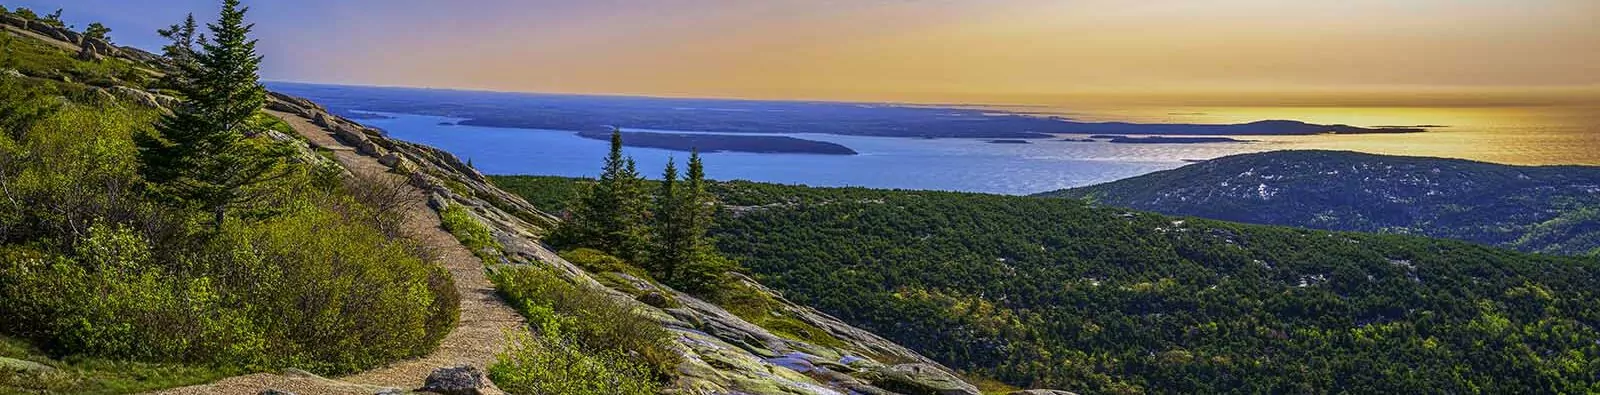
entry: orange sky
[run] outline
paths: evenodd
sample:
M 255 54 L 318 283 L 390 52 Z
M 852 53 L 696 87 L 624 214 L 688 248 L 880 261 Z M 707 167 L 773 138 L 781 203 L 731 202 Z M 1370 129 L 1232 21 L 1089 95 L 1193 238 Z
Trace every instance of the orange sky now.
M 1593 99 L 1600 86 L 1600 0 L 800 0 L 501 0 L 457 1 L 393 0 L 338 2 L 258 2 L 267 78 L 300 81 L 523 91 L 763 98 L 988 102 L 1041 102 L 1083 100 L 1254 102 L 1237 104 L 1373 105 L 1494 104 Z

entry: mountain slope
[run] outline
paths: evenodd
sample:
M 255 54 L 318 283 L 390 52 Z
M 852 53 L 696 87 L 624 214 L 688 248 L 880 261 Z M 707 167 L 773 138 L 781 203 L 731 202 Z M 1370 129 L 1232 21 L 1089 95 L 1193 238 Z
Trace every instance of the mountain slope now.
M 746 277 L 735 284 L 745 304 L 723 307 L 624 273 L 586 269 L 546 249 L 538 240 L 558 220 L 488 182 L 486 178 L 448 152 L 388 138 L 380 132 L 331 114 L 317 103 L 272 92 L 262 118 L 271 120 L 271 129 L 252 135 L 297 150 L 296 163 L 326 169 L 334 182 L 366 177 L 388 180 L 403 194 L 397 199 L 377 199 L 400 207 L 413 202 L 400 225 L 424 234 L 429 243 L 417 248 L 417 255 L 441 253 L 460 294 L 462 319 L 437 349 L 422 349 L 417 358 L 390 362 L 387 366 L 330 379 L 293 369 L 280 373 L 258 372 L 267 368 L 243 367 L 189 372 L 184 366 L 142 365 L 127 361 L 96 362 L 97 374 L 134 383 L 113 382 L 95 393 L 122 393 L 213 380 L 226 373 L 257 373 L 223 379 L 210 384 L 172 389 L 165 393 L 254 394 L 273 389 L 305 394 L 370 394 L 390 388 L 415 389 L 431 369 L 462 363 L 483 368 L 506 346 L 506 331 L 524 326 L 484 279 L 484 274 L 528 268 L 555 273 L 564 281 L 643 316 L 672 336 L 662 346 L 682 357 L 665 384 L 684 393 L 727 394 L 977 394 L 977 387 L 955 376 L 952 370 L 903 347 L 810 308 L 794 304 Z M 67 29 L 36 27 L 34 22 L 0 19 L 0 36 L 7 45 L 30 45 L 29 54 L 44 54 L 0 71 L 0 89 L 16 80 L 59 87 L 66 94 L 119 109 L 130 104 L 153 116 L 178 100 L 146 90 L 142 82 L 159 77 L 159 73 L 141 74 L 162 67 L 126 48 L 75 61 L 66 50 L 86 44 Z M 81 387 L 45 383 L 40 377 L 56 377 L 55 368 L 79 368 L 47 358 L 78 356 L 70 343 L 45 356 L 27 348 L 29 344 L 0 336 L 0 391 Z M 374 294 L 405 287 L 368 284 L 339 277 L 358 260 L 358 256 L 316 261 L 333 273 L 326 275 Z M 13 180 L 11 133 L 30 134 L 7 129 L 0 145 L 0 185 Z M 449 240 L 453 220 L 481 228 L 490 240 Z M 305 298 L 304 304 L 344 296 L 360 303 L 360 295 L 326 294 L 301 295 L 299 289 L 273 289 L 274 294 Z M 283 241 L 318 247 L 346 242 L 330 233 L 315 240 L 289 239 Z M 0 323 L 16 326 L 11 305 L 0 306 Z M 0 278 L 0 292 L 18 285 Z M 341 351 L 357 345 L 343 343 L 325 348 Z M 0 264 L 14 264 L 13 255 L 0 255 Z M 339 322 L 346 317 L 333 313 L 324 321 Z M 13 253 L 12 245 L 0 245 L 0 253 Z M 99 114 L 84 112 L 81 118 L 93 121 Z M 93 78 L 98 86 L 73 82 Z M 0 213 L 0 220 L 10 220 L 13 213 Z M 373 328 L 372 321 L 350 327 Z
M 1566 166 L 1514 166 L 1450 159 L 1389 156 L 1329 151 L 1281 151 L 1224 157 L 1175 169 L 1098 185 L 1045 193 L 1041 196 L 1088 199 L 1099 204 L 1241 222 L 1296 226 L 1321 229 L 1413 234 L 1458 239 L 1530 251 L 1560 254 L 1600 254 L 1600 167 Z

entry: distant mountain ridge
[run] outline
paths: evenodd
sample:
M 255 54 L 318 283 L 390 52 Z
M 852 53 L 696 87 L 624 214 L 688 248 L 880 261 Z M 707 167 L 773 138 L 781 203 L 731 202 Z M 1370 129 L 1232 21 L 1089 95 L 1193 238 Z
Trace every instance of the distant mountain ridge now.
M 343 115 L 358 110 L 465 118 L 460 124 L 474 126 L 575 131 L 607 130 L 612 126 L 633 129 L 727 133 L 765 133 L 784 134 L 813 133 L 858 136 L 930 138 L 1042 139 L 1064 134 L 1168 135 L 1187 136 L 1222 135 L 1248 136 L 1338 134 L 1380 134 L 1425 132 L 1423 127 L 1361 127 L 1346 125 L 1322 125 L 1290 120 L 1268 120 L 1239 124 L 1145 124 L 1121 122 L 1090 122 L 981 108 L 946 108 L 877 103 L 778 101 L 543 94 L 323 85 L 275 82 L 267 84 L 274 90 L 310 98 Z
M 1105 205 L 1233 221 L 1323 229 L 1414 234 L 1458 239 L 1534 252 L 1576 255 L 1600 253 L 1600 167 L 1572 166 L 1514 166 L 1454 159 L 1390 156 L 1338 151 L 1282 151 L 1224 157 L 1180 168 L 1103 184 L 1044 193 L 1040 196 L 1087 199 Z

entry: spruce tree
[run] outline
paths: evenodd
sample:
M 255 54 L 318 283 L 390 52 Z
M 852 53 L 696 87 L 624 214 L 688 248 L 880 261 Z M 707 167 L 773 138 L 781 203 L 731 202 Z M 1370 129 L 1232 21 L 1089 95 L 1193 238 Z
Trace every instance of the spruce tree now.
M 177 88 L 187 83 L 187 79 L 197 72 L 194 63 L 195 47 L 200 39 L 197 32 L 197 23 L 193 15 L 189 13 L 183 23 L 171 25 L 168 29 L 158 29 L 158 34 L 171 42 L 162 48 L 163 54 L 171 66 L 162 80 L 164 86 Z
M 184 103 L 159 121 L 154 132 L 139 137 L 141 171 L 156 193 L 175 203 L 199 208 L 210 214 L 215 228 L 220 229 L 229 209 L 247 202 L 258 195 L 256 185 L 289 175 L 285 159 L 288 154 L 283 147 L 266 141 L 253 141 L 243 134 L 247 120 L 257 112 L 265 102 L 265 90 L 258 82 L 259 57 L 255 51 L 256 40 L 248 38 L 253 25 L 245 23 L 244 18 L 248 9 L 240 7 L 239 0 L 224 0 L 222 13 L 216 23 L 208 25 L 213 40 L 202 43 L 199 51 L 189 50 L 194 58 L 176 88 L 184 98 Z
M 620 130 L 614 130 L 611 139 L 611 148 L 599 179 L 583 191 L 569 213 L 569 217 L 549 240 L 560 248 L 592 248 L 603 251 L 637 264 L 647 248 L 645 223 L 647 199 L 643 186 L 643 182 L 632 158 L 625 157 L 622 152 L 623 145 Z
M 686 256 L 684 225 L 680 214 L 685 200 L 679 190 L 679 174 L 674 160 L 669 157 L 656 198 L 651 218 L 651 236 L 652 247 L 647 268 L 658 278 L 666 278 L 675 272 Z
M 680 289 L 702 295 L 713 295 L 725 281 L 725 273 L 734 268 L 732 262 L 718 254 L 706 236 L 713 221 L 715 202 L 708 189 L 703 162 L 697 151 L 691 153 L 687 175 L 682 183 L 674 189 L 673 230 L 671 265 L 663 269 L 662 277 L 668 284 Z

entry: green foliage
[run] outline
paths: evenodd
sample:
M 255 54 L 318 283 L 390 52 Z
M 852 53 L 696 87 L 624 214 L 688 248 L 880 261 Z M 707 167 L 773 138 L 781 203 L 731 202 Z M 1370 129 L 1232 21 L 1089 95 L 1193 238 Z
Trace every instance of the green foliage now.
M 29 20 L 38 20 L 39 18 L 35 11 L 28 8 L 18 7 L 15 11 L 11 12 L 15 15 Z
M 55 11 L 46 15 L 42 18 L 39 18 L 39 21 L 57 27 L 66 27 L 62 18 L 64 10 L 59 8 Z
M 23 138 L 26 131 L 60 109 L 61 104 L 58 98 L 37 85 L 25 83 L 22 79 L 9 77 L 0 77 L 0 103 L 8 103 L 4 106 L 0 106 L 0 133 L 4 133 L 14 140 Z
M 595 181 L 591 179 L 576 179 L 564 177 L 548 176 L 503 176 L 489 175 L 490 179 L 496 187 L 519 196 L 537 208 L 543 211 L 560 215 L 569 210 L 568 204 L 574 203 L 581 192 Z
M 7 358 L 41 364 L 52 370 L 36 371 L 0 369 L 0 393 L 125 394 L 204 383 L 233 374 L 232 371 L 190 365 L 141 363 L 90 358 L 54 359 L 22 341 L 0 336 L 0 358 Z
M 724 288 L 712 301 L 738 317 L 783 337 L 818 345 L 845 348 L 845 343 L 823 330 L 798 319 L 784 314 L 781 309 L 783 305 L 769 294 L 741 281 L 727 282 Z
M 523 266 L 501 267 L 489 274 L 503 298 L 529 319 L 531 325 L 545 333 L 555 332 L 557 338 L 568 340 L 585 351 L 605 355 L 625 355 L 645 366 L 653 377 L 664 380 L 675 375 L 681 356 L 671 348 L 673 335 L 650 318 L 643 316 L 624 303 L 598 290 L 582 288 L 558 277 L 546 269 Z
M 248 37 L 252 26 L 244 22 L 245 11 L 236 0 L 224 0 L 224 7 L 217 23 L 209 25 L 211 33 L 209 40 L 200 44 L 202 50 L 195 54 L 192 64 L 183 64 L 181 83 L 177 87 L 186 102 L 161 120 L 153 134 L 139 136 L 141 170 L 146 179 L 152 182 L 154 191 L 175 204 L 197 207 L 212 215 L 213 227 L 222 228 L 228 210 L 247 206 L 258 199 L 263 185 L 289 176 L 290 171 L 284 164 L 293 151 L 265 139 L 249 139 L 244 134 L 246 126 L 265 101 L 265 91 L 258 81 L 258 70 L 261 59 L 255 52 L 255 41 Z
M 6 31 L 0 31 L 0 69 L 8 69 L 15 70 L 25 76 L 59 82 L 67 81 L 91 82 L 104 86 L 116 83 L 138 87 L 149 74 L 127 60 L 115 58 L 106 58 L 96 62 L 83 61 L 76 57 L 77 53 L 68 51 L 41 41 L 25 37 L 17 37 Z
M 797 302 L 809 304 L 954 366 L 1028 387 L 1057 387 L 1097 393 L 1319 393 L 1335 389 L 1357 393 L 1453 392 L 1522 393 L 1582 393 L 1594 391 L 1600 336 L 1593 324 L 1600 261 L 1524 254 L 1457 242 L 1401 236 L 1342 233 L 1186 219 L 1092 206 L 1077 201 L 953 193 L 792 187 L 735 182 L 717 187 L 725 201 L 745 207 L 718 218 L 719 246 Z
M 109 42 L 110 40 L 109 33 L 113 30 L 98 22 L 89 23 L 84 32 L 84 36 L 89 39 L 95 39 Z
M 614 131 L 611 142 L 611 149 L 600 177 L 596 183 L 580 192 L 576 202 L 571 205 L 566 219 L 547 241 L 562 249 L 577 248 L 592 248 L 608 252 L 629 261 L 640 262 L 648 247 L 647 236 L 648 196 L 643 181 L 632 158 L 623 156 L 620 131 Z
M 233 213 L 238 220 L 207 230 L 194 226 L 198 208 L 159 204 L 145 191 L 134 136 L 161 117 L 155 111 L 97 95 L 82 84 L 27 78 L 0 77 L 0 113 L 9 130 L 0 134 L 0 333 L 38 346 L 39 350 L 4 355 L 62 368 L 39 377 L 0 373 L 0 391 L 48 391 L 72 393 L 121 393 L 204 381 L 225 373 L 296 367 L 331 375 L 352 372 L 429 352 L 455 326 L 459 296 L 448 272 L 434 264 L 424 248 L 381 221 L 395 211 L 385 193 L 372 193 L 355 182 L 345 184 L 324 170 L 294 163 L 281 181 L 259 186 L 253 204 Z M 237 139 L 236 144 L 254 149 L 289 149 L 261 138 Z M 239 128 L 277 128 L 280 123 L 258 117 Z M 17 40 L 35 46 L 37 40 Z
M 442 225 L 448 231 L 464 246 L 470 250 L 485 263 L 500 263 L 503 252 L 503 245 L 494 237 L 489 228 L 477 220 L 467 207 L 457 204 L 451 204 L 444 209 L 440 211 Z
M 490 379 L 501 389 L 513 395 L 535 395 L 552 394 L 575 395 L 651 395 L 659 392 L 661 386 L 651 379 L 647 367 L 630 359 L 626 355 L 612 351 L 586 352 L 572 342 L 569 337 L 547 329 L 542 337 L 523 336 L 517 339 L 513 347 L 500 355 L 489 369 Z

